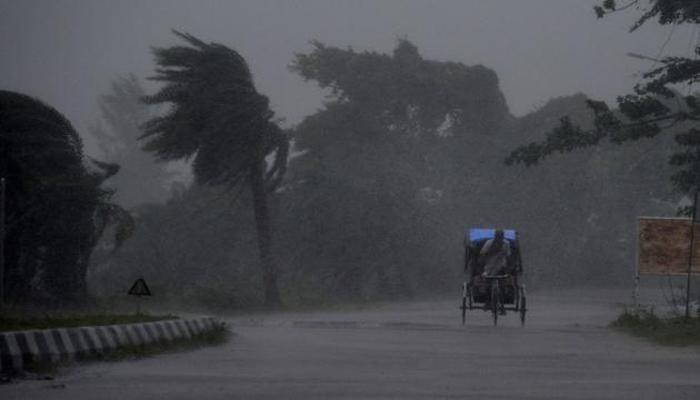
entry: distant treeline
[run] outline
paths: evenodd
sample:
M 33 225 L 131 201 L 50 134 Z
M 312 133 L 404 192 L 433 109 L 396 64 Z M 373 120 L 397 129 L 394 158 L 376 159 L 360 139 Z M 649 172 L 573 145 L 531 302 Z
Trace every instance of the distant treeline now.
M 461 278 L 464 232 L 469 227 L 515 227 L 522 235 L 526 279 L 536 285 L 605 285 L 625 283 L 632 275 L 637 215 L 668 215 L 674 212 L 679 198 L 672 193 L 666 159 L 672 145 L 659 138 L 623 147 L 604 146 L 553 159 L 540 168 L 507 167 L 502 161 L 516 146 L 538 139 L 565 115 L 585 126 L 593 121 L 583 94 L 555 99 L 524 117 L 514 117 L 509 111 L 495 72 L 485 67 L 424 59 L 413 44 L 401 39 L 392 54 L 353 51 L 315 43 L 312 52 L 297 55 L 290 66 L 293 71 L 332 93 L 322 109 L 304 119 L 292 132 L 294 150 L 285 182 L 271 197 L 274 253 L 283 300 L 290 305 L 369 300 L 455 292 Z M 95 264 L 92 281 L 100 294 L 115 294 L 136 277 L 144 275 L 157 292 L 211 306 L 244 307 L 262 303 L 254 224 L 248 192 L 194 185 L 162 204 L 137 207 L 137 233 L 118 253 Z
M 400 39 L 392 54 L 361 52 L 314 43 L 314 50 L 294 57 L 290 69 L 331 93 L 324 106 L 288 132 L 294 145 L 284 182 L 267 197 L 271 212 L 272 250 L 282 301 L 294 305 L 373 300 L 456 293 L 461 281 L 464 234 L 469 227 L 500 227 L 517 229 L 521 234 L 525 278 L 534 285 L 619 284 L 631 278 L 637 215 L 669 215 L 675 211 L 679 198 L 672 191 L 667 160 L 673 144 L 661 137 L 623 147 L 601 146 L 550 160 L 538 169 L 505 166 L 504 160 L 515 147 L 539 139 L 565 115 L 584 126 L 593 122 L 583 94 L 557 98 L 522 118 L 511 115 L 494 71 L 486 67 L 424 59 L 412 43 Z M 61 220 L 37 214 L 36 218 L 10 227 L 6 285 L 11 300 L 22 301 L 22 293 L 47 294 L 48 298 L 80 297 L 86 294 L 85 273 L 90 289 L 99 296 L 122 295 L 134 279 L 143 276 L 158 296 L 211 307 L 246 307 L 260 305 L 264 301 L 251 194 L 241 187 L 173 184 L 173 174 L 137 145 L 143 123 L 158 113 L 140 101 L 145 93 L 135 77 L 116 80 L 111 93 L 101 99 L 104 124 L 92 128 L 107 161 L 123 167 L 112 183 L 116 202 L 128 207 L 134 221 L 133 235 L 116 252 L 113 248 L 131 232 L 124 223 L 92 253 L 111 215 L 119 214 L 102 182 L 116 171 L 103 162 L 95 164 L 109 172 L 93 173 L 84 167 L 82 150 L 70 150 L 69 143 L 80 143 L 72 128 L 53 110 L 37 108 L 36 115 L 48 112 L 63 125 L 64 148 L 74 152 L 68 161 L 56 160 L 56 166 L 76 165 L 70 178 L 91 193 L 79 199 L 65 198 L 83 193 L 56 188 L 58 195 L 33 195 L 59 212 L 58 201 L 67 202 L 76 215 L 61 213 Z M 34 150 L 16 150 L 15 138 L 0 119 L 3 161 Z M 35 207 L 17 193 L 35 193 L 11 186 L 10 210 Z M 16 175 L 4 161 L 2 173 L 14 178 L 10 185 L 29 185 L 30 174 Z M 38 155 L 23 171 L 55 165 Z M 39 137 L 54 128 L 27 124 Z

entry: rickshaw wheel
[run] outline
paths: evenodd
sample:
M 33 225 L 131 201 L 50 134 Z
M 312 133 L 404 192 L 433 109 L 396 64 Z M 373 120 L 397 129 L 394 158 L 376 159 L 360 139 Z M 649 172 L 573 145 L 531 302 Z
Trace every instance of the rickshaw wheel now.
M 473 302 L 472 291 L 472 286 L 473 285 L 469 284 L 467 286 L 467 302 L 468 302 L 467 306 L 468 310 L 472 310 L 473 309 L 473 305 L 472 300 Z
M 500 305 L 499 286 L 497 281 L 493 281 L 492 283 L 491 300 L 491 304 L 493 320 L 494 326 L 497 326 L 498 314 Z
M 524 326 L 525 324 L 527 307 L 526 309 L 526 297 L 523 295 L 520 300 L 520 315 L 521 325 Z
M 462 324 L 463 325 L 465 324 L 466 316 L 467 304 L 468 290 L 468 286 L 466 282 L 463 283 L 462 292 L 462 300 L 460 310 L 461 308 Z

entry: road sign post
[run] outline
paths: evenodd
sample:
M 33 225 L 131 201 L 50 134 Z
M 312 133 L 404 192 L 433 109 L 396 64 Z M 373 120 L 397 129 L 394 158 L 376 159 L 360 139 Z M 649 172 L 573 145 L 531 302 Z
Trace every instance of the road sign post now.
M 139 278 L 133 284 L 128 292 L 128 295 L 137 296 L 137 314 L 141 314 L 141 298 L 144 296 L 152 296 L 151 292 L 143 278 Z
M 694 242 L 695 230 L 695 226 L 697 214 L 698 191 L 696 189 L 694 196 L 693 206 L 692 211 L 692 215 L 690 227 L 690 248 L 688 260 L 687 278 L 686 287 L 686 295 L 685 314 L 685 318 L 688 319 L 690 315 L 689 307 L 690 305 L 690 298 L 691 290 L 690 292 L 692 270 L 693 258 Z

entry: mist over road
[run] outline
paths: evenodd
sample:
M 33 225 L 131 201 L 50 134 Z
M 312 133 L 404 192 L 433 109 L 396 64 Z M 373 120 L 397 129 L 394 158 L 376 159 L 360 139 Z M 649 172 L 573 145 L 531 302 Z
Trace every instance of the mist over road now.
M 0 386 L 0 395 L 2 399 L 261 399 L 436 399 L 440 398 L 479 399 L 700 399 L 700 348 L 665 348 L 613 331 L 605 326 L 621 311 L 623 302 L 629 300 L 629 292 L 591 291 L 578 290 L 547 294 L 531 294 L 527 325 L 522 328 L 514 312 L 499 320 L 499 327 L 492 327 L 489 313 L 478 311 L 469 312 L 466 326 L 460 325 L 457 295 L 453 301 L 427 301 L 387 304 L 370 310 L 265 314 L 232 317 L 229 321 L 235 336 L 223 346 L 129 362 L 92 364 L 68 370 L 54 381 L 30 381 Z

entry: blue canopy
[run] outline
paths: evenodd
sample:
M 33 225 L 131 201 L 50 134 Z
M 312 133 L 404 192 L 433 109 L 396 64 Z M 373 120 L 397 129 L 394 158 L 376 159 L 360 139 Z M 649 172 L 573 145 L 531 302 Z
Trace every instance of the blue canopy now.
M 468 230 L 467 234 L 470 241 L 476 241 L 476 240 L 493 238 L 495 235 L 495 229 L 487 228 L 472 228 Z M 504 234 L 505 238 L 511 240 L 516 240 L 516 231 L 512 229 L 505 229 Z

